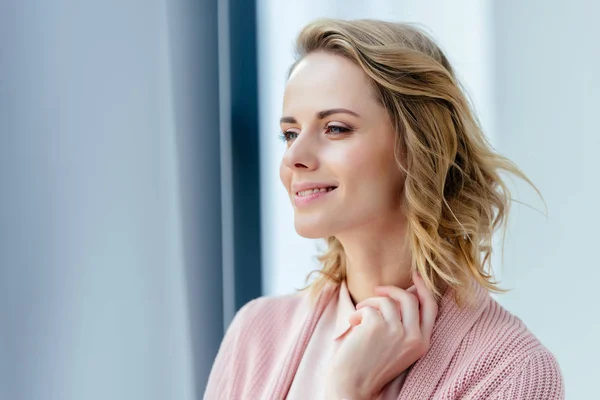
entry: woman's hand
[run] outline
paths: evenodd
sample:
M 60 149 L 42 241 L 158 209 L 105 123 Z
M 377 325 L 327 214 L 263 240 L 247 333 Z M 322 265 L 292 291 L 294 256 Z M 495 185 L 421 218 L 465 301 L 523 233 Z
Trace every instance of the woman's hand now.
M 382 297 L 369 298 L 357 304 L 357 311 L 351 315 L 350 322 L 354 328 L 344 337 L 330 365 L 326 394 L 327 398 L 336 399 L 346 398 L 352 400 L 373 399 L 377 397 L 385 385 L 403 372 L 427 352 L 434 324 L 438 310 L 438 306 L 432 294 L 426 287 L 423 280 L 417 273 L 413 273 L 414 286 L 406 290 L 393 286 L 383 286 L 376 288 L 376 293 Z

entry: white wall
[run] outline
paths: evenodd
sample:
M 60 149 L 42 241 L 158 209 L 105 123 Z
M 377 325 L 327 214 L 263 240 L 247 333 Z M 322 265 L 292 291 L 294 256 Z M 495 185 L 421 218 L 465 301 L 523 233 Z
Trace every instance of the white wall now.
M 597 21 L 600 5 L 590 1 L 534 1 L 524 2 L 512 0 L 496 3 L 494 11 L 496 70 L 496 141 L 498 149 L 516 162 L 540 189 L 548 207 L 548 218 L 524 206 L 515 204 L 509 231 L 502 274 L 506 286 L 514 288 L 512 292 L 498 297 L 502 304 L 518 315 L 558 358 L 566 380 L 568 399 L 582 399 L 597 398 L 596 380 L 600 373 L 600 328 L 597 295 L 600 267 L 595 251 L 598 247 L 598 199 L 600 195 L 599 165 L 600 131 L 598 120 L 600 94 L 600 27 Z M 519 183 L 516 198 L 542 211 L 544 206 L 533 190 Z

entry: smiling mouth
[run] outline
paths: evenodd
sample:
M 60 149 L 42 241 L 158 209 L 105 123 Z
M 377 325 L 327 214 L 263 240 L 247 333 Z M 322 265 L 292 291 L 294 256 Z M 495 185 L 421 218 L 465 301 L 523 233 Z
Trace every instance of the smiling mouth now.
M 334 186 L 331 186 L 333 187 L 311 189 L 298 192 L 295 194 L 299 197 L 303 197 L 311 195 L 317 193 L 323 193 L 332 191 L 336 189 L 338 187 Z

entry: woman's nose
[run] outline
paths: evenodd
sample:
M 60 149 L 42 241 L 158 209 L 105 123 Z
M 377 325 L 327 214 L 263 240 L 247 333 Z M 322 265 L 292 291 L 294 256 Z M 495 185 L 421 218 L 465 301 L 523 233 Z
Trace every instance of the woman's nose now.
M 313 138 L 312 142 L 308 134 L 300 134 L 291 144 L 284 154 L 283 159 L 284 163 L 288 168 L 295 169 L 314 169 L 318 166 L 317 157 L 317 148 Z

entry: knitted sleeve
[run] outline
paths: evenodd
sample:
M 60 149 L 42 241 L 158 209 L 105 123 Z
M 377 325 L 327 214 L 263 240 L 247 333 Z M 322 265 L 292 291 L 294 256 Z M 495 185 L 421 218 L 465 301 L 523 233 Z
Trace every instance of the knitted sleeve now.
M 247 303 L 239 309 L 228 327 L 222 340 L 211 370 L 203 398 L 206 400 L 223 399 L 227 399 L 231 398 L 230 394 L 233 375 L 232 367 L 234 364 L 236 350 L 240 335 L 243 333 L 243 327 L 247 318 L 249 308 L 255 303 L 257 298 Z
M 554 356 L 546 348 L 540 348 L 533 353 L 524 364 L 520 371 L 499 388 L 499 391 L 490 398 L 500 400 L 518 399 L 527 400 L 541 399 L 556 400 L 563 400 L 565 396 L 564 384 L 561 372 L 558 364 Z

